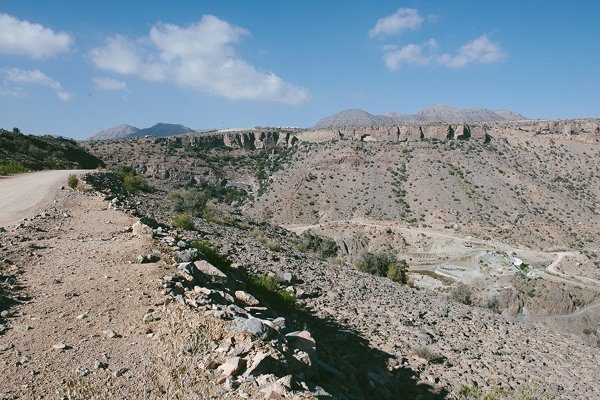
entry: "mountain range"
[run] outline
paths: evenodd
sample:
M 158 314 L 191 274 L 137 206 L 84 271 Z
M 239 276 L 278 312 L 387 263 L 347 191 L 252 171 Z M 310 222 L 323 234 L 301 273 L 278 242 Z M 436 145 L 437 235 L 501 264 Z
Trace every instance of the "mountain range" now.
M 463 109 L 446 106 L 441 104 L 437 104 L 430 108 L 426 108 L 418 111 L 414 114 L 390 113 L 383 115 L 374 115 L 360 109 L 348 109 L 327 117 L 321 120 L 315 124 L 314 128 L 318 129 L 331 127 L 352 126 L 369 126 L 384 125 L 405 124 L 427 122 L 432 121 L 454 123 L 479 122 L 492 121 L 515 120 L 525 120 L 527 118 L 521 114 L 506 110 L 472 109 Z
M 151 127 L 142 129 L 126 124 L 122 124 L 106 130 L 100 131 L 88 139 L 90 140 L 117 140 L 143 136 L 169 136 L 194 132 L 194 130 L 181 124 L 157 123 Z

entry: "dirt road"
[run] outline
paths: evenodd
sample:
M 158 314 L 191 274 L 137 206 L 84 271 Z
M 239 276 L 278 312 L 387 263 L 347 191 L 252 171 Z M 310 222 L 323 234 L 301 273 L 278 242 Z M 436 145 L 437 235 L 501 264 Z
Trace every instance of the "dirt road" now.
M 55 170 L 51 171 L 43 171 L 31 173 L 20 174 L 12 176 L 0 176 L 0 227 L 8 227 L 17 223 L 22 219 L 26 217 L 34 210 L 50 199 L 60 186 L 66 185 L 66 180 L 70 173 L 79 174 L 86 171 L 80 170 Z

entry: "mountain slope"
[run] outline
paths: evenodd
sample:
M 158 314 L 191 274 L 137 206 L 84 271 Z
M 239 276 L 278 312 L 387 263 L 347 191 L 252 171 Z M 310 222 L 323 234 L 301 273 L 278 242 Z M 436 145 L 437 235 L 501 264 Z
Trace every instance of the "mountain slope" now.
M 140 130 L 139 128 L 126 124 L 121 124 L 112 128 L 105 130 L 99 132 L 88 139 L 91 140 L 115 140 L 122 139 L 130 137 Z
M 0 128 L 0 164 L 17 163 L 31 170 L 52 169 L 92 169 L 104 166 L 103 161 L 91 154 L 83 148 L 75 140 L 46 135 L 42 136 L 28 135 L 7 131 Z
M 316 129 L 336 126 L 364 126 L 387 125 L 395 123 L 397 119 L 395 115 L 393 116 L 374 115 L 359 109 L 348 109 L 350 110 L 345 110 L 333 115 L 320 120 L 315 126 Z
M 145 136 L 153 136 L 160 137 L 191 133 L 195 130 L 180 124 L 158 123 L 151 127 L 142 129 L 126 124 L 121 124 L 112 128 L 99 132 L 88 139 L 92 141 L 99 140 L 117 140 Z
M 182 134 L 191 133 L 195 131 L 190 128 L 180 124 L 158 123 L 151 127 L 139 130 L 131 135 L 130 137 L 150 136 L 154 136 L 161 137 Z
M 420 110 L 414 114 L 410 115 L 398 113 L 389 113 L 386 115 L 374 115 L 359 109 L 354 109 L 346 110 L 325 118 L 317 122 L 313 128 L 320 129 L 331 127 L 354 126 L 377 126 L 423 122 L 440 122 L 457 123 L 511 120 L 523 120 L 527 118 L 518 113 L 506 110 L 500 110 L 494 111 L 486 109 L 463 109 L 450 107 L 438 104 L 432 107 Z

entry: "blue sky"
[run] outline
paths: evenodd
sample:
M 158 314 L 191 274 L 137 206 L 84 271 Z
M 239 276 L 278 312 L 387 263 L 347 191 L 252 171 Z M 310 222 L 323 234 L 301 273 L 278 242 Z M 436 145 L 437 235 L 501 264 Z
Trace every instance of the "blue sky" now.
M 455 107 L 507 108 L 534 118 L 600 117 L 600 1 L 376 1 L 158 1 L 0 1 L 0 128 L 17 126 L 27 133 L 47 133 L 82 138 L 123 122 L 145 128 L 157 122 L 181 123 L 193 128 L 244 127 L 259 125 L 311 126 L 322 117 L 349 108 L 361 108 L 373 113 L 401 112 L 410 113 L 440 102 Z

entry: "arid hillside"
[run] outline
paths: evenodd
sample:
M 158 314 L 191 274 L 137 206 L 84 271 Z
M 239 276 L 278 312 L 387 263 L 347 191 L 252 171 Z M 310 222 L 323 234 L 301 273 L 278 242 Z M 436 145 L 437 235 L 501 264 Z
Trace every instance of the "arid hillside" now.
M 596 137 L 585 135 L 543 134 L 538 131 L 495 126 L 470 128 L 472 132 L 481 131 L 479 137 L 472 135 L 469 140 L 447 139 L 448 126 L 425 127 L 435 133 L 421 139 L 416 135 L 401 142 L 389 135 L 387 130 L 354 130 L 353 135 L 316 144 L 311 143 L 316 132 L 300 133 L 301 144 L 286 166 L 272 176 L 264 193 L 256 199 L 253 209 L 275 223 L 286 225 L 306 225 L 350 220 L 360 218 L 401 222 L 407 225 L 436 228 L 452 227 L 463 234 L 481 238 L 490 238 L 542 248 L 578 247 L 585 250 L 597 245 L 600 189 L 599 157 L 600 147 Z M 485 134 L 491 136 L 489 143 L 485 143 Z

